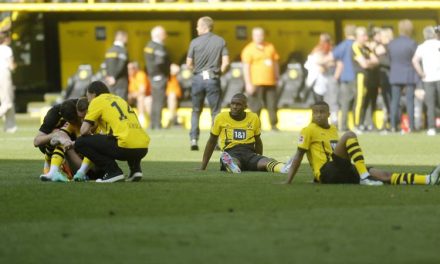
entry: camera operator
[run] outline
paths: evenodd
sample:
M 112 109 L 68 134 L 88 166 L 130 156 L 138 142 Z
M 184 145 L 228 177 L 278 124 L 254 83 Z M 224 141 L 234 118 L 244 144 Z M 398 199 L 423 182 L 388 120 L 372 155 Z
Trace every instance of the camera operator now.
M 430 137 L 436 135 L 435 116 L 436 101 L 440 102 L 440 47 L 439 32 L 440 26 L 433 27 L 429 26 L 424 28 L 423 33 L 425 41 L 417 47 L 417 49 L 413 57 L 412 62 L 416 71 L 423 81 L 423 85 L 425 92 L 424 100 L 427 107 L 427 117 L 428 129 L 427 133 Z

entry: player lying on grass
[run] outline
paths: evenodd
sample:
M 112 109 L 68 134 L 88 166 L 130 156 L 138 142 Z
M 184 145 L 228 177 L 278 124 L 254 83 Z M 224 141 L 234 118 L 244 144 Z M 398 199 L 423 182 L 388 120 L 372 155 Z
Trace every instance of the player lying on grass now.
M 60 104 L 53 106 L 48 112 L 45 117 L 37 135 L 34 139 L 34 146 L 39 148 L 44 155 L 45 153 L 45 161 L 43 171 L 43 175 L 47 176 L 47 178 L 51 178 L 51 175 L 62 166 L 63 166 L 68 173 L 71 167 L 75 170 L 78 168 L 82 161 L 78 155 L 73 149 L 65 152 L 63 148 L 50 143 L 66 124 L 69 123 L 73 125 L 80 126 L 81 120 L 85 115 L 88 105 L 87 98 L 82 98 L 80 99 L 75 99 L 67 100 Z M 65 156 L 68 162 L 63 164 Z
M 362 151 L 355 133 L 349 131 L 339 138 L 336 127 L 328 123 L 328 119 L 330 115 L 328 103 L 322 102 L 318 102 L 312 106 L 312 122 L 300 132 L 298 143 L 298 148 L 292 160 L 287 179 L 284 183 L 289 184 L 291 183 L 299 168 L 304 155 L 306 154 L 314 175 L 314 181 L 320 183 L 347 183 L 367 185 L 383 185 L 383 183 L 396 184 L 414 184 L 429 185 L 439 184 L 440 165 L 429 174 L 425 175 L 410 173 L 392 173 L 373 168 L 367 168 Z
M 263 156 L 263 144 L 260 137 L 261 131 L 261 127 L 259 118 L 255 113 L 249 112 L 245 112 L 247 105 L 247 99 L 245 95 L 241 94 L 235 94 L 231 100 L 230 107 L 230 112 L 223 112 L 217 115 L 204 151 L 201 170 L 205 170 L 211 157 L 220 136 L 220 147 L 223 151 L 221 155 L 221 169 L 234 173 L 239 173 L 242 171 L 262 171 L 286 173 L 288 168 L 285 164 L 268 157 Z

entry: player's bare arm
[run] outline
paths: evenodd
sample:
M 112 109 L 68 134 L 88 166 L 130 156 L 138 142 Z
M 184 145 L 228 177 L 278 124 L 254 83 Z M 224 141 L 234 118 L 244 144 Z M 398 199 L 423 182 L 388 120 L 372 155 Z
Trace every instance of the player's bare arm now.
M 212 134 L 210 134 L 210 136 L 206 144 L 203 156 L 202 164 L 200 168 L 201 170 L 205 170 L 208 164 L 216 145 L 219 137 Z
M 48 144 L 50 141 L 52 137 L 54 132 L 47 134 L 43 132 L 39 131 L 35 138 L 34 139 L 34 146 L 37 147 Z
M 187 58 L 186 60 L 186 64 L 189 69 L 192 70 L 193 70 L 194 67 L 193 60 L 192 58 Z
M 86 121 L 84 121 L 81 126 L 80 131 L 81 136 L 88 135 L 92 134 L 92 130 L 93 126 L 92 124 Z
M 292 161 L 292 164 L 288 172 L 288 177 L 284 184 L 290 184 L 295 176 L 300 166 L 305 153 L 305 150 L 298 148 L 296 153 Z
M 260 135 L 256 135 L 255 138 L 255 152 L 258 154 L 262 155 L 263 153 L 263 145 Z

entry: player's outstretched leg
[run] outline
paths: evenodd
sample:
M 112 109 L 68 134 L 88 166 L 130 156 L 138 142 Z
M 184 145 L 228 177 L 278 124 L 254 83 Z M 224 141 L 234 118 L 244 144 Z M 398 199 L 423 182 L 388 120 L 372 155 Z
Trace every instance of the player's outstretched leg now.
M 402 184 L 417 185 L 436 185 L 440 184 L 440 165 L 438 165 L 430 174 L 422 175 L 424 174 L 408 173 L 392 173 L 390 177 L 390 183 L 394 185 Z

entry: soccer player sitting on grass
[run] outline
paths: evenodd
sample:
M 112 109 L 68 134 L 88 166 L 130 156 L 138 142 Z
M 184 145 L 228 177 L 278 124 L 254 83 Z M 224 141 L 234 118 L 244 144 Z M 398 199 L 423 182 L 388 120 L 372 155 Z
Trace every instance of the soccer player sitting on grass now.
M 54 139 L 63 134 L 67 136 L 70 132 L 66 131 L 63 132 L 63 127 L 68 128 L 66 124 L 70 124 L 79 128 L 81 124 L 81 120 L 85 115 L 88 105 L 87 98 L 81 98 L 79 99 L 75 99 L 67 100 L 60 104 L 53 106 L 48 112 L 45 117 L 37 135 L 34 139 L 34 146 L 39 148 L 45 156 L 45 160 L 43 174 L 39 177 L 43 180 L 52 180 L 51 176 L 63 166 L 66 171 L 69 172 L 71 166 L 75 171 L 82 161 L 78 154 L 72 149 L 65 152 L 63 148 L 58 145 L 59 141 Z M 65 155 L 68 161 L 68 164 L 64 162 Z
M 211 157 L 220 136 L 220 146 L 222 150 L 221 159 L 221 166 L 222 170 L 226 170 L 233 173 L 239 173 L 242 171 L 262 171 L 286 173 L 289 169 L 286 165 L 271 158 L 266 157 L 262 155 L 263 151 L 263 144 L 260 137 L 261 131 L 261 127 L 259 118 L 255 113 L 249 112 L 245 112 L 247 105 L 247 99 L 245 95 L 241 94 L 235 94 L 231 100 L 230 107 L 230 112 L 223 112 L 217 115 L 204 151 L 201 170 L 205 170 Z
M 84 181 L 88 179 L 86 175 L 92 165 L 93 165 L 89 159 L 84 157 L 83 160 L 73 148 L 74 141 L 80 134 L 80 123 L 70 124 L 72 123 L 66 123 L 60 130 L 55 132 L 50 142 L 51 145 L 55 147 L 54 153 L 51 159 L 50 171 L 46 174 L 40 175 L 40 180 L 45 181 L 67 182 L 72 178 L 76 181 Z M 60 166 L 66 163 L 64 161 L 66 153 L 70 153 L 70 156 L 75 158 L 69 162 L 73 164 L 72 168 L 76 171 L 74 176 L 72 176 L 72 171 L 65 171 L 65 169 L 61 170 Z M 90 171 L 89 176 L 94 179 L 97 175 L 94 171 Z
M 75 141 L 74 145 L 75 149 L 93 162 L 97 168 L 102 169 L 106 173 L 102 179 L 98 179 L 97 182 L 116 182 L 125 180 L 125 176 L 115 160 L 122 160 L 127 161 L 130 171 L 127 181 L 138 181 L 142 179 L 141 160 L 147 153 L 150 139 L 141 126 L 135 113 L 124 99 L 116 95 L 110 94 L 108 87 L 102 82 L 96 81 L 90 84 L 87 89 L 87 97 L 89 101 L 89 105 L 88 110 L 80 129 L 81 136 Z M 104 134 L 93 134 L 94 130 L 97 126 L 101 128 L 105 128 Z
M 357 138 L 356 134 L 350 131 L 345 133 L 341 138 L 338 137 L 337 128 L 329 124 L 328 119 L 330 115 L 328 103 L 322 102 L 317 102 L 312 107 L 312 122 L 300 132 L 298 143 L 298 148 L 292 160 L 287 179 L 284 183 L 290 185 L 301 164 L 304 154 L 306 154 L 310 165 L 312 168 L 315 182 L 328 184 L 335 183 L 348 183 L 366 185 L 383 185 L 383 183 L 396 184 L 413 184 L 430 185 L 439 184 L 440 165 L 429 174 L 425 175 L 410 173 L 392 173 L 373 168 L 367 168 L 362 151 Z

